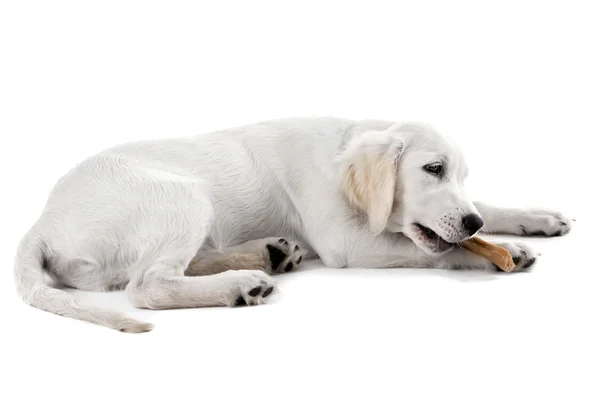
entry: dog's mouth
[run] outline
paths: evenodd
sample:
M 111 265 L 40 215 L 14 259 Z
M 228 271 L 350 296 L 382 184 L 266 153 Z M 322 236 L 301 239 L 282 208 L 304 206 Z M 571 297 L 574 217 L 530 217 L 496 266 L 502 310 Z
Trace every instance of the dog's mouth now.
M 414 223 L 414 227 L 415 227 L 418 234 L 420 240 L 425 243 L 430 250 L 436 252 L 444 252 L 448 250 L 454 246 L 454 244 L 448 242 L 443 239 L 436 233 L 431 229 L 425 226 L 418 223 Z

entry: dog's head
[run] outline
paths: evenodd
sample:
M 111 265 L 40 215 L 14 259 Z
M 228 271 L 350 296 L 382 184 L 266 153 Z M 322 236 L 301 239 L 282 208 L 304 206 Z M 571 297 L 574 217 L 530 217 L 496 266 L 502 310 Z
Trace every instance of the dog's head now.
M 385 130 L 364 132 L 353 137 L 340 155 L 342 187 L 352 206 L 367 216 L 370 230 L 374 234 L 380 234 L 384 231 L 401 232 L 412 240 L 423 250 L 432 254 L 442 253 L 450 249 L 454 243 L 460 242 L 475 234 L 484 224 L 475 207 L 466 195 L 463 183 L 467 175 L 467 168 L 463 155 L 453 143 L 425 124 L 396 124 Z

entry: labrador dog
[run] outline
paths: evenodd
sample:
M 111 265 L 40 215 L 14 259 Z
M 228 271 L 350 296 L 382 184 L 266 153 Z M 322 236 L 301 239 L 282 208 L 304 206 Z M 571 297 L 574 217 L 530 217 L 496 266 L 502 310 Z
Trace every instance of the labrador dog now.
M 139 308 L 164 309 L 217 306 L 255 305 L 264 303 L 277 285 L 271 275 L 296 269 L 303 259 L 318 257 L 328 268 L 396 267 L 494 269 L 492 263 L 458 245 L 485 227 L 488 233 L 559 236 L 568 233 L 572 224 L 562 214 L 543 210 L 502 209 L 470 201 L 463 186 L 468 170 L 462 154 L 452 142 L 426 124 L 347 120 L 332 118 L 300 118 L 265 122 L 188 138 L 135 142 L 108 149 L 80 163 L 56 183 L 40 218 L 20 242 L 15 265 L 16 289 L 25 302 L 42 310 L 128 332 L 146 332 L 153 327 L 114 311 L 84 307 L 45 278 L 65 286 L 90 291 L 124 290 L 132 304 Z M 518 271 L 532 266 L 536 255 L 527 245 L 516 243 L 498 243 L 512 253 Z

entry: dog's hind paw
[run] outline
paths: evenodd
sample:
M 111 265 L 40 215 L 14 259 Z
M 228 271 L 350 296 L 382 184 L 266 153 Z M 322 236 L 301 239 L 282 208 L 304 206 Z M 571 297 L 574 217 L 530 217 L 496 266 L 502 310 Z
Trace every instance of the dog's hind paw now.
M 265 245 L 269 255 L 270 271 L 274 273 L 277 272 L 288 272 L 297 267 L 302 261 L 304 253 L 297 243 L 282 238 L 274 238 Z

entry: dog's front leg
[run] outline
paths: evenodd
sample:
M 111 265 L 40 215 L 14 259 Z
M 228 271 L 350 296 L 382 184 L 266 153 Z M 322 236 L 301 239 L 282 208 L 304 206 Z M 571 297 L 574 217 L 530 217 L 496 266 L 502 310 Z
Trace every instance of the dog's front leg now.
M 502 271 L 499 267 L 483 257 L 461 247 L 456 247 L 441 256 L 441 263 L 440 267 L 444 268 L 453 269 L 480 270 L 495 270 Z M 537 253 L 529 246 L 525 244 L 516 242 L 495 242 L 493 243 L 508 250 L 511 254 L 516 267 L 514 271 L 524 270 L 532 266 L 536 260 Z
M 500 269 L 488 260 L 464 248 L 458 246 L 445 253 L 438 255 L 427 254 L 407 238 L 402 235 L 382 234 L 370 241 L 366 247 L 358 246 L 349 251 L 347 266 L 352 267 L 375 268 L 391 268 L 395 267 L 422 268 L 461 269 L 472 270 L 495 270 Z M 505 248 L 510 252 L 516 265 L 516 270 L 526 269 L 532 266 L 536 259 L 537 253 L 526 244 L 509 242 L 499 242 L 494 243 Z
M 491 233 L 521 235 L 522 236 L 561 236 L 568 233 L 571 228 L 571 220 L 560 213 L 541 209 L 530 209 L 500 208 L 477 202 L 476 201 L 475 206 L 480 213 L 484 221 L 484 230 Z

